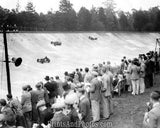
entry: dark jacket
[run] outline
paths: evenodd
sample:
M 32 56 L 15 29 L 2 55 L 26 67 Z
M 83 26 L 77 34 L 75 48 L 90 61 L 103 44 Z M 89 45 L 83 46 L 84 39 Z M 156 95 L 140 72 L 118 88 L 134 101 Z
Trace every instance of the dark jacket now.
M 58 95 L 58 89 L 57 84 L 54 80 L 53 82 L 47 82 L 44 86 L 49 92 L 49 98 L 52 98 Z

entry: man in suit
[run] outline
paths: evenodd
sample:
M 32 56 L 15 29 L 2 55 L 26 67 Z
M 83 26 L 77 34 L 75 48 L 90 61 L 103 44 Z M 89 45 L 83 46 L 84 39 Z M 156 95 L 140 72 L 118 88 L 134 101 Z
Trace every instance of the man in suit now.
M 78 96 L 80 100 L 79 105 L 79 111 L 81 115 L 81 119 L 82 117 L 81 121 L 88 122 L 92 121 L 91 120 L 91 117 L 90 104 L 89 100 L 85 94 L 85 90 L 81 88 L 79 88 L 78 91 Z
M 31 124 L 32 110 L 31 95 L 30 91 L 29 93 L 28 90 L 28 85 L 26 85 L 22 87 L 23 92 L 21 98 L 22 111 L 24 115 L 27 127 L 30 127 Z
M 66 124 L 71 121 L 70 120 L 69 116 L 67 116 L 67 115 L 64 111 L 65 105 L 64 100 L 59 100 L 61 101 L 58 101 L 52 105 L 52 107 L 55 111 L 53 118 L 51 120 L 51 128 L 63 128 L 61 127 L 65 128 L 70 127 Z
M 145 64 L 146 64 L 145 73 L 146 73 L 145 76 L 145 82 L 146 88 L 154 87 L 153 86 L 153 80 L 154 66 L 155 66 L 153 60 L 152 62 L 152 57 L 150 56 L 148 56 L 148 59 Z
M 156 92 L 152 92 L 150 96 L 150 101 L 153 105 L 152 109 L 148 112 L 146 113 L 145 114 L 143 123 L 146 128 L 160 128 L 160 105 L 159 98 L 160 100 L 160 95 L 159 93 L 155 91 Z
M 130 71 L 129 71 L 131 75 L 131 77 L 130 75 L 133 90 L 132 94 L 134 95 L 138 95 L 139 93 L 140 85 L 139 85 L 140 71 L 140 65 L 137 64 L 139 63 L 137 59 L 135 58 L 132 62 L 132 64 L 130 68 Z
M 63 87 L 63 84 L 62 80 L 60 80 L 59 76 L 54 77 L 56 78 L 56 80 L 58 88 L 58 95 L 62 96 L 63 92 L 64 91 L 62 85 Z
M 58 92 L 57 88 L 58 90 L 57 85 L 58 84 L 54 81 L 50 81 L 52 82 L 48 81 L 50 80 L 49 76 L 46 76 L 45 79 L 47 81 L 44 85 L 44 86 L 47 90 L 49 93 L 49 95 L 50 103 L 53 104 L 56 96 L 57 96 Z
M 96 122 L 100 120 L 100 107 L 101 93 L 101 88 L 102 84 L 101 83 L 98 79 L 98 77 L 97 79 L 98 73 L 96 71 L 92 71 L 93 80 L 92 78 L 91 82 L 91 86 L 89 90 L 90 92 L 91 106 L 92 108 L 93 122 Z
M 14 99 L 16 98 L 13 98 L 11 94 L 8 94 L 7 97 L 9 107 L 10 107 L 16 116 L 16 126 L 25 126 L 24 123 L 25 125 L 25 121 L 22 110 L 22 106 L 19 100 L 17 99 L 19 98 Z
M 4 121 L 8 124 L 6 125 L 15 126 L 16 122 L 15 123 L 16 118 L 14 113 L 11 108 L 7 105 L 7 103 L 5 99 L 0 99 L 0 102 L 1 112 L 4 116 Z
M 84 83 L 90 83 L 90 82 L 92 79 L 92 75 L 89 70 L 90 69 L 86 67 L 85 70 Z
M 102 86 L 103 84 L 102 89 L 102 104 L 103 112 L 102 114 L 104 119 L 108 119 L 113 112 L 113 110 L 111 98 L 112 92 L 111 94 L 112 88 L 112 83 L 113 79 L 111 73 L 110 73 L 108 68 L 108 71 L 106 67 L 103 67 L 102 70 L 102 75 L 103 73 L 102 78 Z

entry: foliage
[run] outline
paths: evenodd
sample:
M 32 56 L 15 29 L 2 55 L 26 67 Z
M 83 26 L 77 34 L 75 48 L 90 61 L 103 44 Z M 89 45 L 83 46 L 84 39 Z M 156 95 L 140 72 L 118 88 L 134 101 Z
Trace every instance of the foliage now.
M 81 7 L 81 8 L 77 14 L 72 6 L 74 5 L 68 0 L 62 0 L 60 1 L 59 10 L 55 12 L 49 10 L 47 14 L 39 13 L 41 14 L 36 13 L 35 7 L 32 2 L 28 2 L 26 6 L 25 11 L 19 11 L 20 6 L 18 2 L 16 8 L 11 10 L 6 9 L 0 6 L 0 25 L 4 24 L 4 22 L 7 22 L 7 24 L 12 25 L 16 24 L 17 25 L 19 30 L 34 31 L 78 31 L 76 30 L 85 31 L 160 31 L 160 10 L 158 6 L 156 7 L 150 8 L 150 9 L 146 11 L 133 9 L 131 13 L 127 12 L 119 11 L 115 11 L 116 7 L 114 0 L 106 0 L 104 3 L 104 7 L 95 8 L 94 6 L 91 10 L 86 9 L 85 7 Z

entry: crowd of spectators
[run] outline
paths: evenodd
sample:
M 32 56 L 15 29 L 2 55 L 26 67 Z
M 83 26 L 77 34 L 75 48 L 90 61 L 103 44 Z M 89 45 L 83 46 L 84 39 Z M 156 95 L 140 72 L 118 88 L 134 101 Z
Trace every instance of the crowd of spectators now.
M 137 95 L 145 93 L 145 88 L 149 88 L 153 86 L 153 81 L 154 73 L 159 72 L 159 55 L 155 52 L 150 52 L 145 55 L 141 53 L 138 58 L 134 58 L 133 60 L 127 60 L 125 56 L 122 58 L 120 67 L 115 70 L 111 65 L 109 61 L 97 65 L 93 64 L 91 68 L 86 67 L 85 69 L 80 68 L 70 73 L 66 71 L 64 74 L 64 82 L 57 76 L 53 77 L 45 76 L 46 83 L 39 82 L 35 85 L 35 89 L 32 89 L 30 85 L 25 85 L 21 88 L 23 92 L 20 100 L 16 98 L 9 94 L 6 97 L 7 100 L 3 99 L 0 99 L 0 128 L 12 128 L 17 127 L 32 128 L 45 127 L 43 128 L 66 127 L 84 127 L 87 122 L 97 123 L 101 120 L 107 120 L 114 114 L 112 98 L 115 90 L 115 88 L 120 80 L 125 79 L 126 81 L 125 88 L 133 94 L 131 95 Z

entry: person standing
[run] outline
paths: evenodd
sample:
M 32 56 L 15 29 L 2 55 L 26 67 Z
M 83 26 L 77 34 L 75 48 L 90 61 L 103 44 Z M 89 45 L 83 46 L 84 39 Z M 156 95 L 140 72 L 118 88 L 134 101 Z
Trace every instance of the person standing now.
M 93 122 L 96 122 L 100 120 L 100 107 L 101 93 L 101 88 L 102 84 L 101 83 L 98 79 L 98 77 L 97 79 L 98 73 L 94 71 L 92 71 L 93 80 L 92 78 L 91 82 L 91 86 L 89 90 L 90 92 L 91 106 L 93 118 Z
M 132 91 L 132 87 L 131 78 L 130 70 L 132 63 L 132 62 L 129 58 L 128 62 L 128 66 L 126 72 L 126 85 L 128 85 L 128 91 L 131 92 Z
M 146 112 L 144 118 L 143 123 L 146 128 L 160 128 L 160 103 L 159 101 L 160 97 L 159 93 L 155 92 L 152 92 L 150 96 L 150 101 L 152 105 L 153 103 L 153 105 L 152 109 L 148 112 Z
M 46 76 L 45 79 L 47 81 L 44 85 L 44 86 L 47 90 L 49 92 L 48 96 L 49 95 L 50 102 L 52 105 L 55 101 L 55 97 L 56 98 L 58 92 L 57 89 L 57 83 L 54 81 L 50 82 L 49 80 L 50 80 L 49 76 Z
M 63 87 L 63 83 L 60 79 L 59 76 L 56 76 L 55 78 L 57 83 L 58 91 L 58 96 L 59 94 L 62 98 L 63 90 L 64 92 L 62 85 Z
M 1 112 L 4 116 L 4 121 L 5 121 L 7 125 L 11 126 L 15 126 L 16 124 L 16 120 L 15 122 L 16 118 L 15 115 L 11 108 L 7 105 L 7 103 L 5 99 L 0 99 L 0 103 L 1 111 L 0 109 Z
M 132 86 L 133 90 L 132 94 L 135 95 L 137 94 L 138 96 L 139 92 L 139 79 L 140 67 L 138 65 L 137 59 L 135 59 L 132 61 L 132 65 L 130 69 L 131 78 L 131 82 L 133 87 Z
M 81 88 L 82 89 L 78 89 L 78 96 L 80 101 L 79 104 L 79 112 L 81 115 L 81 121 L 84 121 L 86 124 L 86 122 L 90 122 L 91 120 L 91 115 L 90 106 L 90 102 L 85 93 L 85 90 Z
M 151 57 L 152 56 L 148 55 L 148 61 L 147 59 L 146 63 L 145 74 L 146 72 L 145 77 L 145 82 L 146 88 L 154 87 L 153 86 L 153 77 L 154 67 L 154 63 L 151 59 Z
M 90 83 L 90 82 L 92 79 L 92 74 L 90 72 L 88 67 L 86 67 L 85 70 L 84 83 Z
M 14 98 L 13 98 L 11 94 L 8 94 L 7 96 L 8 104 L 14 113 L 16 117 L 16 126 L 23 126 L 24 128 L 25 124 L 25 121 L 22 110 L 22 106 L 19 100 Z
M 103 112 L 102 114 L 104 119 L 108 119 L 113 112 L 112 103 L 111 99 L 112 97 L 112 91 L 111 93 L 112 89 L 112 81 L 113 81 L 111 76 L 108 70 L 104 67 L 102 70 L 102 75 L 103 73 L 102 78 L 102 104 Z
M 145 73 L 145 65 L 143 61 L 141 59 L 141 61 L 140 64 L 141 62 L 140 67 L 140 77 L 139 81 L 140 85 L 140 94 L 143 94 L 145 91 L 145 85 L 144 81 Z
M 28 86 L 26 85 L 22 87 L 23 91 L 23 93 L 21 97 L 22 112 L 23 112 L 25 119 L 27 127 L 30 127 L 31 125 L 32 109 L 31 98 L 31 94 L 32 93 L 28 92 Z

